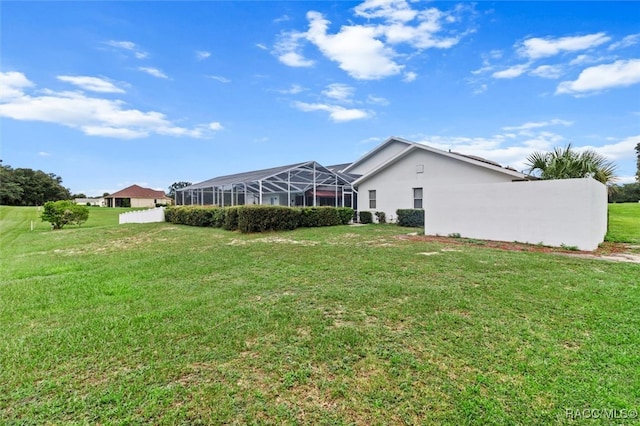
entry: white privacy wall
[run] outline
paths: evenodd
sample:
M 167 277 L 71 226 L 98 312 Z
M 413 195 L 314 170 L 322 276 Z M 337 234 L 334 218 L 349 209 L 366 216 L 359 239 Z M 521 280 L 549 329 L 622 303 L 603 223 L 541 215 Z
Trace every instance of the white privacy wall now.
M 591 178 L 580 179 L 552 180 L 499 183 L 432 186 L 424 189 L 425 223 L 425 234 L 446 236 L 457 233 L 462 237 L 502 241 L 514 241 L 553 246 L 575 246 L 582 250 L 595 250 L 604 239 L 607 229 L 607 187 Z
M 157 208 L 147 210 L 134 211 L 123 213 L 119 215 L 119 224 L 134 223 L 145 223 L 164 222 L 165 220 L 164 207 Z

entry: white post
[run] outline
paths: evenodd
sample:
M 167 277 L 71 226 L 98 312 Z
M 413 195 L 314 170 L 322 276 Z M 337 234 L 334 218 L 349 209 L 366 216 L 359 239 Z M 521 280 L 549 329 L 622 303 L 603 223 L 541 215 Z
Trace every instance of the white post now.
M 262 205 L 263 203 L 263 193 L 262 184 L 262 180 L 259 180 L 259 204 Z
M 287 188 L 288 206 L 289 207 L 291 207 L 291 195 L 290 176 L 290 169 L 288 172 L 288 179 L 287 184 L 288 184 Z
M 317 206 L 317 202 L 316 197 L 317 199 L 316 192 L 316 169 L 315 162 L 313 162 L 313 207 L 315 207 Z

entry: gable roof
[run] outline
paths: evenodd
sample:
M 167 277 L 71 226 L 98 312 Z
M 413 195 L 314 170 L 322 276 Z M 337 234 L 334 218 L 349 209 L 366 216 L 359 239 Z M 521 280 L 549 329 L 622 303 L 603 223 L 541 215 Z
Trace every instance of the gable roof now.
M 509 175 L 515 179 L 526 179 L 527 175 L 521 173 L 509 168 L 504 168 L 497 163 L 480 157 L 445 151 L 422 144 L 409 142 L 404 140 L 399 141 L 409 143 L 406 148 L 395 156 L 380 164 L 368 173 L 357 179 L 353 183 L 354 187 L 358 185 L 375 175 L 416 150 L 423 150 L 449 158 Z M 380 150 L 384 144 L 399 140 L 399 138 L 390 138 L 375 150 Z
M 365 154 L 357 160 L 346 167 L 343 172 L 347 173 L 370 158 L 374 156 L 388 145 L 394 142 L 406 145 L 408 147 L 414 143 L 398 137 L 392 136 L 385 140 L 373 149 Z
M 134 184 L 128 187 L 107 196 L 104 198 L 141 198 L 152 199 L 165 198 L 166 194 L 162 191 L 142 187 Z

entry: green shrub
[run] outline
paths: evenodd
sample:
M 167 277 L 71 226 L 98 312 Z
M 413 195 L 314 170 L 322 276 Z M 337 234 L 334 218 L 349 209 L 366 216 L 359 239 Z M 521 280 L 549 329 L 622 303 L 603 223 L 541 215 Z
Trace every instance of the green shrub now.
M 225 216 L 224 221 L 222 227 L 223 229 L 233 231 L 238 229 L 238 224 L 239 212 L 241 208 L 245 208 L 245 206 L 236 206 L 230 207 L 225 208 Z
M 397 222 L 399 226 L 412 227 L 424 227 L 425 210 L 421 209 L 398 209 L 396 212 L 397 218 Z
M 298 227 L 300 220 L 300 210 L 287 207 L 273 206 L 243 206 L 238 209 L 238 228 L 241 232 L 246 233 L 287 230 L 291 230 Z
M 330 207 L 309 207 L 301 209 L 300 227 L 310 227 L 333 226 L 341 224 L 342 220 L 336 208 Z
M 371 212 L 367 211 L 360 211 L 359 214 L 360 223 L 364 224 L 368 224 L 373 223 L 373 217 Z
M 49 201 L 44 204 L 41 216 L 42 221 L 49 222 L 51 223 L 53 229 L 61 229 L 68 224 L 75 224 L 80 225 L 88 219 L 89 213 L 89 209 L 85 206 L 75 204 L 73 201 L 67 200 L 60 200 L 58 201 Z
M 165 221 L 177 224 L 206 227 L 217 227 L 229 230 L 239 230 L 244 233 L 285 230 L 290 230 L 300 227 L 332 226 L 349 223 L 353 216 L 353 209 L 349 208 L 318 207 L 300 208 L 293 208 L 281 206 L 269 206 L 247 205 L 228 207 L 224 208 L 207 206 L 170 206 L 165 209 Z
M 212 224 L 211 226 L 218 228 L 222 228 L 225 222 L 226 214 L 226 209 L 224 208 L 215 208 L 214 211 L 212 220 Z
M 379 223 L 383 224 L 386 223 L 386 216 L 385 212 L 378 211 L 374 213 L 376 217 L 378 222 Z
M 339 207 L 341 208 L 336 208 L 337 213 L 340 219 L 340 224 L 345 225 L 349 224 L 353 219 L 354 213 L 354 209 L 346 207 Z
M 191 206 L 170 206 L 165 209 L 165 221 L 173 223 L 193 226 L 208 227 L 217 226 L 216 218 L 220 215 L 220 210 L 224 210 L 217 207 Z

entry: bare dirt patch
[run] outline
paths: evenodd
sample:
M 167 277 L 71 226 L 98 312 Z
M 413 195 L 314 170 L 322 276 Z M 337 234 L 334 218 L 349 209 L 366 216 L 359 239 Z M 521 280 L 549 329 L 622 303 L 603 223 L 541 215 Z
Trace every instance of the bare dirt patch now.
M 635 246 L 630 244 L 606 242 L 602 243 L 598 249 L 592 252 L 588 251 L 573 250 L 568 248 L 544 246 L 542 245 L 484 240 L 418 235 L 416 233 L 396 236 L 397 239 L 421 242 L 430 242 L 444 244 L 452 247 L 441 248 L 441 252 L 450 252 L 461 251 L 453 247 L 462 247 L 466 246 L 475 247 L 483 247 L 502 250 L 511 251 L 547 253 L 589 259 L 593 259 L 622 262 L 640 263 L 640 254 Z M 431 252 L 418 253 L 426 256 L 436 253 Z

